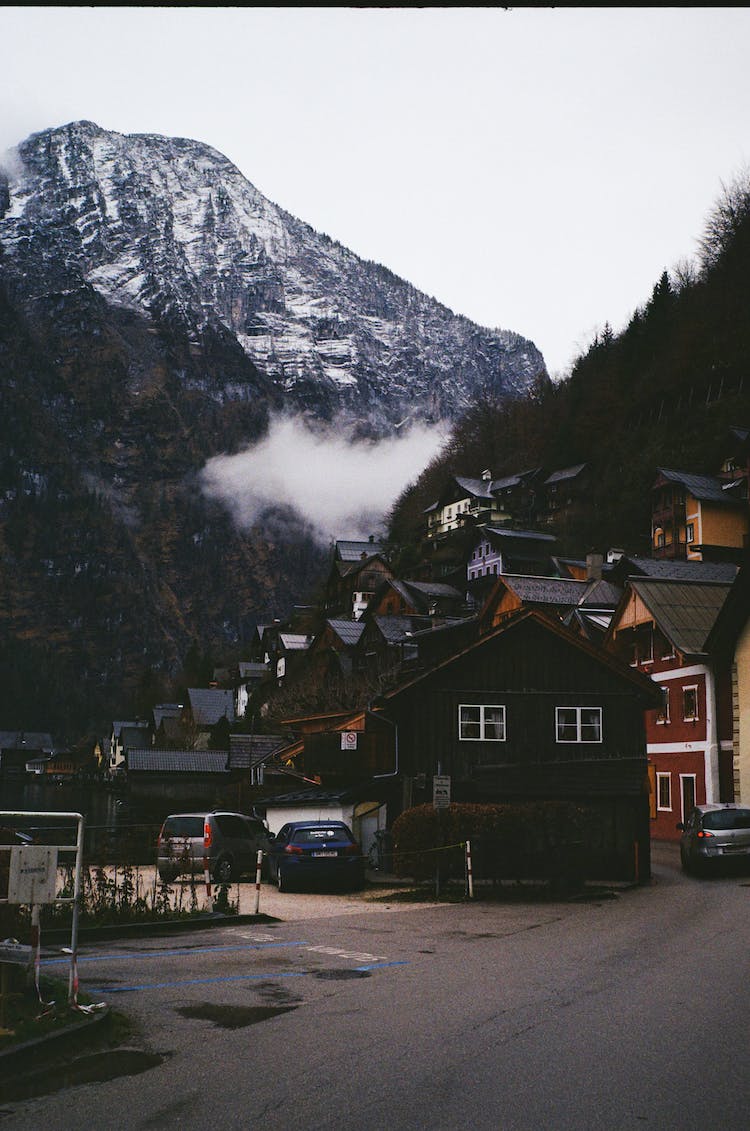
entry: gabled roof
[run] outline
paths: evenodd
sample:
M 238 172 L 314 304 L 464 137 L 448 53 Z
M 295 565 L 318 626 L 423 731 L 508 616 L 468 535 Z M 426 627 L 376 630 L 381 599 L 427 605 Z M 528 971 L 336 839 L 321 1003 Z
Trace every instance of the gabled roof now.
M 377 592 L 373 605 L 375 608 L 389 588 L 395 590 L 404 602 L 414 607 L 416 614 L 427 614 L 433 602 L 447 601 L 460 604 L 463 600 L 461 592 L 453 586 L 440 582 L 429 582 L 405 581 L 393 578 L 386 578 Z
M 269 674 L 269 669 L 268 665 L 260 662 L 253 662 L 241 661 L 238 665 L 238 671 L 239 675 L 242 680 L 256 680 L 261 679 Z
M 232 734 L 229 738 L 230 747 L 228 764 L 230 769 L 246 769 L 259 765 L 264 762 L 289 744 L 289 738 L 281 735 L 264 735 Z
M 49 733 L 43 732 L 15 731 L 0 731 L 0 750 L 38 750 L 51 752 L 55 749 L 52 737 Z
M 329 619 L 325 622 L 345 646 L 354 646 L 359 640 L 364 630 L 364 625 L 362 621 L 355 621 L 344 619 Z
M 430 626 L 432 618 L 421 616 L 397 615 L 377 615 L 369 619 L 368 623 L 373 624 L 381 634 L 386 643 L 396 643 L 402 640 L 407 636 Z
M 175 703 L 156 704 L 152 710 L 153 723 L 155 728 L 158 729 L 163 719 L 168 718 L 180 718 L 183 710 L 183 704 Z
M 732 653 L 736 647 L 738 638 L 744 630 L 750 617 L 750 565 L 746 564 L 742 567 L 735 580 L 706 641 L 706 647 L 709 652 Z
M 283 632 L 279 634 L 279 640 L 283 649 L 287 651 L 303 651 L 308 649 L 312 641 L 311 635 Z
M 688 583 L 671 580 L 636 578 L 631 578 L 627 584 L 641 599 L 668 640 L 684 655 L 705 655 L 708 637 L 730 592 L 731 586 L 720 583 Z M 628 599 L 627 590 L 619 608 L 624 609 Z M 613 627 L 618 619 L 617 614 L 613 621 Z
M 229 751 L 172 750 L 150 749 L 131 749 L 127 756 L 127 768 L 129 772 L 180 773 L 223 774 L 227 772 Z
M 575 606 L 584 598 L 591 583 L 588 581 L 530 575 L 517 574 L 515 575 L 498 575 L 498 582 L 504 583 L 523 603 L 563 605 Z
M 455 476 L 451 481 L 468 495 L 489 500 L 493 499 L 492 490 L 492 480 Z
M 583 608 L 615 609 L 622 596 L 622 588 L 605 580 L 589 581 L 589 588 L 579 603 Z
M 587 463 L 582 463 L 566 468 L 557 470 L 551 473 L 544 481 L 544 485 L 550 485 L 558 482 L 570 480 L 575 478 L 587 467 Z
M 130 728 L 148 725 L 138 720 L 129 720 L 123 721 L 119 720 L 112 723 L 112 731 L 117 739 L 119 739 L 123 728 Z
M 120 732 L 119 741 L 123 747 L 133 747 L 141 745 L 144 739 L 150 731 L 149 724 L 144 724 L 129 725 L 123 726 Z
M 566 642 L 573 648 L 584 652 L 591 658 L 624 681 L 630 683 L 648 699 L 653 700 L 661 691 L 647 676 L 625 664 L 612 653 L 595 646 L 582 637 L 573 633 L 561 624 L 532 609 L 520 609 L 490 631 L 480 636 L 464 647 L 380 696 L 380 702 L 385 705 L 440 671 L 447 668 L 472 652 L 483 648 L 500 638 L 508 638 L 515 633 L 520 633 L 534 625 Z
M 188 694 L 193 721 L 198 725 L 213 726 L 223 717 L 227 718 L 229 722 L 233 722 L 235 718 L 234 698 L 232 690 L 213 688 L 189 688 Z
M 335 546 L 335 559 L 344 562 L 359 562 L 364 554 L 367 558 L 384 553 L 382 544 L 373 540 L 363 541 L 336 541 Z
M 677 483 L 685 488 L 688 493 L 698 501 L 721 504 L 738 503 L 735 498 L 725 490 L 725 482 L 716 476 L 700 475 L 673 469 L 659 467 L 656 472 L 669 481 Z
M 342 578 L 352 576 L 371 568 L 374 562 L 381 562 L 390 573 L 390 567 L 386 558 L 380 553 L 373 553 L 364 558 L 357 558 L 353 560 L 338 560 L 334 562 L 334 571 Z
M 627 576 L 642 575 L 649 577 L 687 581 L 714 581 L 731 583 L 737 575 L 739 567 L 731 562 L 712 562 L 661 560 L 627 555 L 616 564 L 615 571 L 620 576 L 626 571 Z
M 483 531 L 478 531 L 478 537 L 480 541 L 486 537 L 493 541 L 503 542 L 513 540 L 550 543 L 558 541 L 555 535 L 533 531 L 520 530 L 507 527 L 485 527 Z

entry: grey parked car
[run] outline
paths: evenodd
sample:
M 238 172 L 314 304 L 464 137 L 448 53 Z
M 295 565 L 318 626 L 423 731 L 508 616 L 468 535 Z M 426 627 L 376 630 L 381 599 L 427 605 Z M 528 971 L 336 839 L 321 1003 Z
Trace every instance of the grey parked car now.
M 735 859 L 750 864 L 750 808 L 734 804 L 706 804 L 695 807 L 686 822 L 677 824 L 677 828 L 682 830 L 680 849 L 682 868 L 687 872 L 703 872 Z
M 158 838 L 157 866 L 160 879 L 170 882 L 181 874 L 204 873 L 206 861 L 213 882 L 222 883 L 238 879 L 243 873 L 255 873 L 258 849 L 267 852 L 270 842 L 267 828 L 260 818 L 223 810 L 168 815 L 164 822 Z

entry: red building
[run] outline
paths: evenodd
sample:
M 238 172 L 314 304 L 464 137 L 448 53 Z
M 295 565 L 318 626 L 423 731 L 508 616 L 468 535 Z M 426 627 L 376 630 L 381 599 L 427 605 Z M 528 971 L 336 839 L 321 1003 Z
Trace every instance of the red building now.
M 646 733 L 651 791 L 652 837 L 663 840 L 678 840 L 677 823 L 684 821 L 695 804 L 733 800 L 731 674 L 727 665 L 717 666 L 707 652 L 707 639 L 731 588 L 730 583 L 650 577 L 630 577 L 605 639 L 607 646 L 653 679 L 662 689 L 662 706 L 646 711 Z

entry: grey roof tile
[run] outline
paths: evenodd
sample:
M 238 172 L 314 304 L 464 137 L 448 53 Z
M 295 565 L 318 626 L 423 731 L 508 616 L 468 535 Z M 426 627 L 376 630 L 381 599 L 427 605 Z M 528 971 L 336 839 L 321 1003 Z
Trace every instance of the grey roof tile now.
M 135 748 L 129 751 L 127 757 L 128 772 L 180 773 L 195 773 L 210 774 L 226 773 L 228 768 L 229 751 L 139 749 Z
M 233 722 L 235 718 L 234 700 L 233 691 L 215 688 L 189 688 L 188 693 L 194 722 L 199 725 L 212 726 L 223 717 L 227 718 L 229 722 Z

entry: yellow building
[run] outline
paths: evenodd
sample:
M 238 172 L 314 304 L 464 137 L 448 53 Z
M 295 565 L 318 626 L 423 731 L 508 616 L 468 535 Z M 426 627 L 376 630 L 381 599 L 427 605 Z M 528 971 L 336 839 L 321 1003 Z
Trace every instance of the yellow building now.
M 660 467 L 652 490 L 652 554 L 654 558 L 693 560 L 721 560 L 740 556 L 750 530 L 748 501 L 737 493 L 738 483 L 712 476 L 700 475 Z

